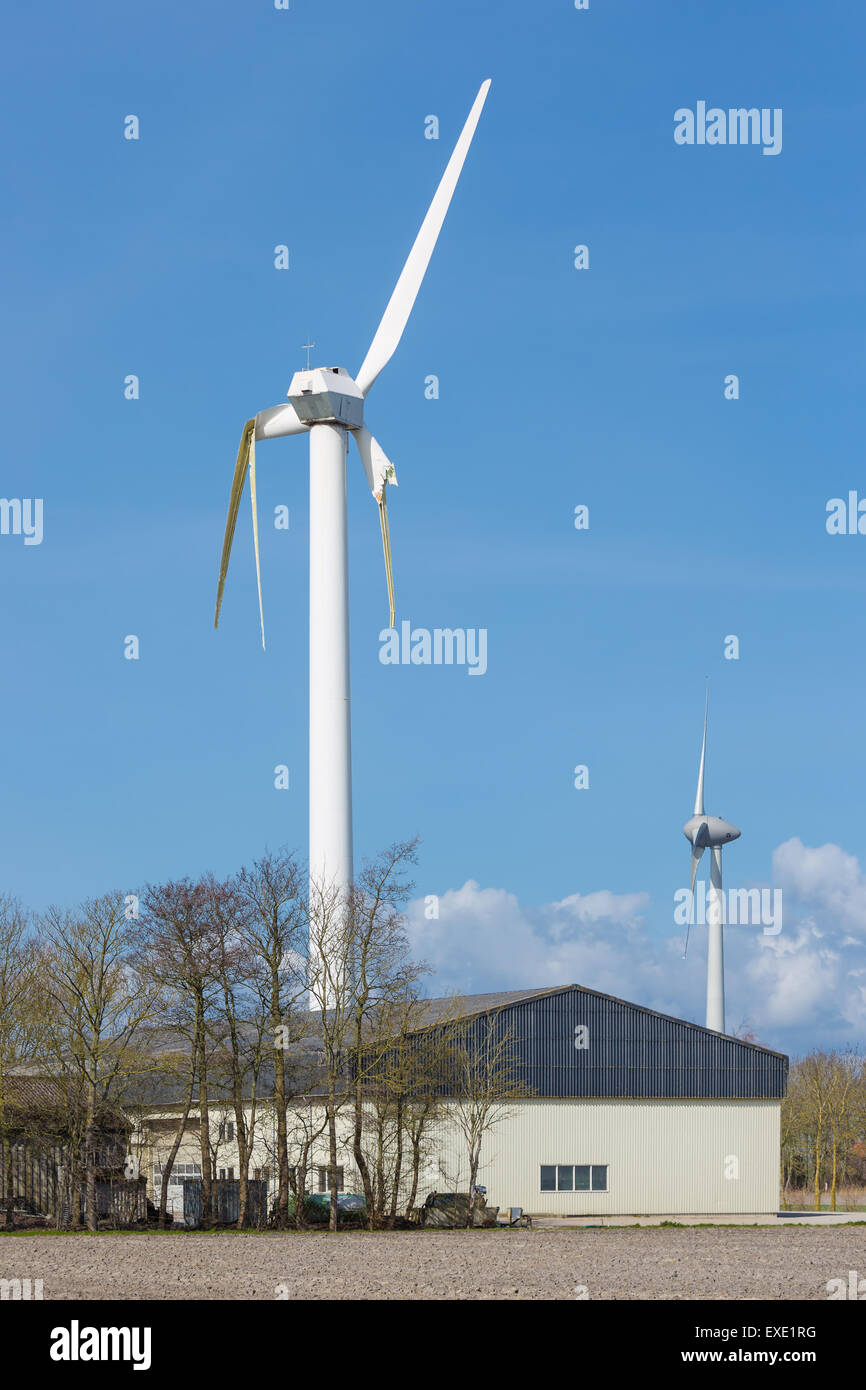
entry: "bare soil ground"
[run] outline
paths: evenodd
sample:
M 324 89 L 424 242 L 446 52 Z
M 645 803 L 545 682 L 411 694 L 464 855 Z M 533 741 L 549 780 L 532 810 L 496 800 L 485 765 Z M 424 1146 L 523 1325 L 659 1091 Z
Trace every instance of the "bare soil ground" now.
M 866 1227 L 770 1228 L 521 1230 L 384 1233 L 251 1233 L 31 1234 L 0 1239 L 0 1278 L 43 1279 L 45 1300 L 137 1299 L 276 1299 L 281 1288 L 290 1300 L 362 1299 L 475 1300 L 671 1299 L 675 1300 L 828 1299 L 827 1280 L 847 1277 L 852 1268 L 866 1278 Z

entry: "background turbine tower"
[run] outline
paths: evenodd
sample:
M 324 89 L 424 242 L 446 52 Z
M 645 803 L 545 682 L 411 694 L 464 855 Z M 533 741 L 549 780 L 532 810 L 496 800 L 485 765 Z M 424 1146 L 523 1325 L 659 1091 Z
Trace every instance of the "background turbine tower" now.
M 264 637 L 255 486 L 255 442 L 308 432 L 310 443 L 309 775 L 309 868 L 311 889 L 346 899 L 353 880 L 346 480 L 346 460 L 349 432 L 354 436 L 372 494 L 378 505 L 388 587 L 391 627 L 396 619 L 386 500 L 387 483 L 396 484 L 395 469 L 363 421 L 366 394 L 396 350 L 414 304 L 455 189 L 490 86 L 490 80 L 483 82 L 356 378 L 340 367 L 309 369 L 294 373 L 288 392 L 289 403 L 263 410 L 245 425 L 234 474 L 219 575 L 215 620 L 216 627 L 245 477 L 249 471 L 257 581 L 263 647 Z
M 706 815 L 704 808 L 704 789 L 707 741 L 708 693 L 707 689 L 702 745 L 695 804 L 693 816 L 682 828 L 692 847 L 691 861 L 690 906 L 694 906 L 694 890 L 698 864 L 706 848 L 711 848 L 710 889 L 707 910 L 708 940 L 706 1026 L 721 1033 L 725 1032 L 724 959 L 723 937 L 724 911 L 722 892 L 722 874 L 721 851 L 723 845 L 738 838 L 741 833 L 739 829 L 721 818 Z

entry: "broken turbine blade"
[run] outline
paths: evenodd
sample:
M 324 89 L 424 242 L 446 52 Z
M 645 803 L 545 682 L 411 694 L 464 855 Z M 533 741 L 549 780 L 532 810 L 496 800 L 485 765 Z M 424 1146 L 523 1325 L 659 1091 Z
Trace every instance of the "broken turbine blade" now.
M 383 546 L 389 602 L 389 628 L 393 628 L 395 623 L 395 602 L 392 561 L 389 528 L 386 499 L 386 484 L 383 488 L 381 497 L 378 501 L 380 524 Z
M 250 419 L 245 424 L 238 452 L 232 484 L 219 572 L 214 627 L 218 628 L 221 605 L 236 523 L 256 424 L 255 419 Z
M 249 464 L 250 488 L 255 560 L 262 643 L 263 649 L 266 650 L 263 614 L 258 527 L 257 509 L 255 461 L 255 431 L 253 431 L 250 441 L 249 450 Z
M 352 431 L 372 494 L 379 501 L 386 483 L 397 486 L 396 472 L 393 465 L 377 441 L 366 426 L 362 426 Z

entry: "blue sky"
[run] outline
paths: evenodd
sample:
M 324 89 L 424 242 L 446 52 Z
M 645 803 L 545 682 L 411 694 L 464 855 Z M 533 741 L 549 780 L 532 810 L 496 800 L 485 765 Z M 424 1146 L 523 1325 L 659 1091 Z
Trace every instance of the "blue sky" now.
M 850 4 L 681 4 L 444 1 L 435 6 L 293 0 L 290 8 L 214 2 L 20 10 L 4 21 L 1 95 L 4 129 L 6 329 L 2 342 L 3 496 L 44 499 L 43 544 L 0 535 L 4 735 L 0 835 L 1 884 L 34 908 L 173 875 L 228 871 L 270 843 L 306 847 L 307 443 L 279 440 L 258 451 L 267 654 L 259 646 L 248 511 L 242 511 L 219 634 L 211 627 L 218 561 L 237 440 L 248 416 L 282 400 L 311 333 L 317 361 L 357 370 L 481 79 L 494 84 L 430 269 L 398 352 L 369 397 L 367 419 L 399 470 L 390 514 L 399 615 L 420 627 L 486 628 L 489 670 L 382 666 L 377 655 L 387 612 L 376 514 L 354 451 L 349 460 L 356 853 L 419 833 L 418 894 L 503 893 L 543 936 L 550 904 L 607 893 L 620 905 L 593 922 L 638 921 L 649 976 L 634 972 L 624 945 L 619 983 L 604 971 L 578 981 L 701 1018 L 703 938 L 684 967 L 670 947 L 673 891 L 687 881 L 688 848 L 680 830 L 693 805 L 705 676 L 712 678 L 707 806 L 744 829 L 724 859 L 728 883 L 787 883 L 794 912 L 757 985 L 732 948 L 728 1007 L 776 1046 L 864 1035 L 863 831 L 864 537 L 826 535 L 826 500 L 865 487 L 863 430 L 862 54 L 866 21 Z M 697 104 L 783 108 L 783 151 L 674 144 L 674 110 Z M 511 982 L 493 914 L 482 952 L 464 979 L 454 928 L 425 943 L 443 978 L 470 989 Z M 525 986 L 594 962 L 545 952 L 518 958 Z M 790 965 L 816 980 L 814 950 L 837 971 L 807 998 L 782 1005 Z M 847 864 L 848 900 L 807 854 L 827 846 L 826 865 Z M 269 525 L 278 503 L 291 508 L 288 533 Z M 772 969 L 780 1007 L 761 1016 Z M 590 530 L 573 530 L 574 506 L 590 506 Z M 290 790 L 273 789 L 275 764 L 290 766 Z M 290 246 L 290 270 L 274 270 L 274 246 Z M 125 635 L 140 637 L 141 660 L 124 660 Z M 126 374 L 140 376 L 140 400 L 123 399 Z M 725 635 L 740 637 L 740 660 L 723 659 Z M 139 115 L 141 139 L 122 138 L 127 114 Z M 472 903 L 461 900 L 460 934 L 473 931 Z M 589 270 L 572 266 L 577 243 L 590 246 Z M 589 766 L 589 789 L 573 789 L 575 764 Z M 740 376 L 740 399 L 723 398 L 727 374 Z M 440 119 L 439 141 L 423 138 L 428 114 Z M 424 399 L 427 375 L 440 377 L 439 400 Z

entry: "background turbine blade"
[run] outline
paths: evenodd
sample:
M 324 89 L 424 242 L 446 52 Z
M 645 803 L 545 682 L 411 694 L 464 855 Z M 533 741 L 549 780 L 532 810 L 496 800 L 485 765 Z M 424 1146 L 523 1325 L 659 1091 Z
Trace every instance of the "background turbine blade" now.
M 691 875 L 690 892 L 693 898 L 697 870 L 698 864 L 704 852 L 704 846 L 695 845 L 692 850 L 691 863 Z
M 256 478 L 255 467 L 255 429 L 251 434 L 249 448 L 249 464 L 250 486 L 254 548 L 262 642 L 263 650 L 266 650 L 263 614 L 259 543 L 257 513 Z
M 490 78 L 482 84 L 384 313 L 373 340 L 356 378 L 357 384 L 365 395 L 398 346 L 422 282 L 458 180 L 490 86 Z
M 698 874 L 698 867 L 704 849 L 698 845 L 692 845 L 692 880 L 688 890 L 690 895 L 688 906 L 688 921 L 685 925 L 685 944 L 683 948 L 683 960 L 688 953 L 688 935 L 692 925 L 692 918 L 695 914 L 695 879 Z
M 702 747 L 696 796 L 694 814 L 704 814 L 704 788 L 707 733 L 708 705 L 708 687 L 707 687 Z
M 222 599 L 233 539 L 248 463 L 249 453 L 255 430 L 255 419 L 250 419 L 245 424 L 238 452 L 230 496 L 224 540 L 219 572 L 214 627 L 218 627 Z

